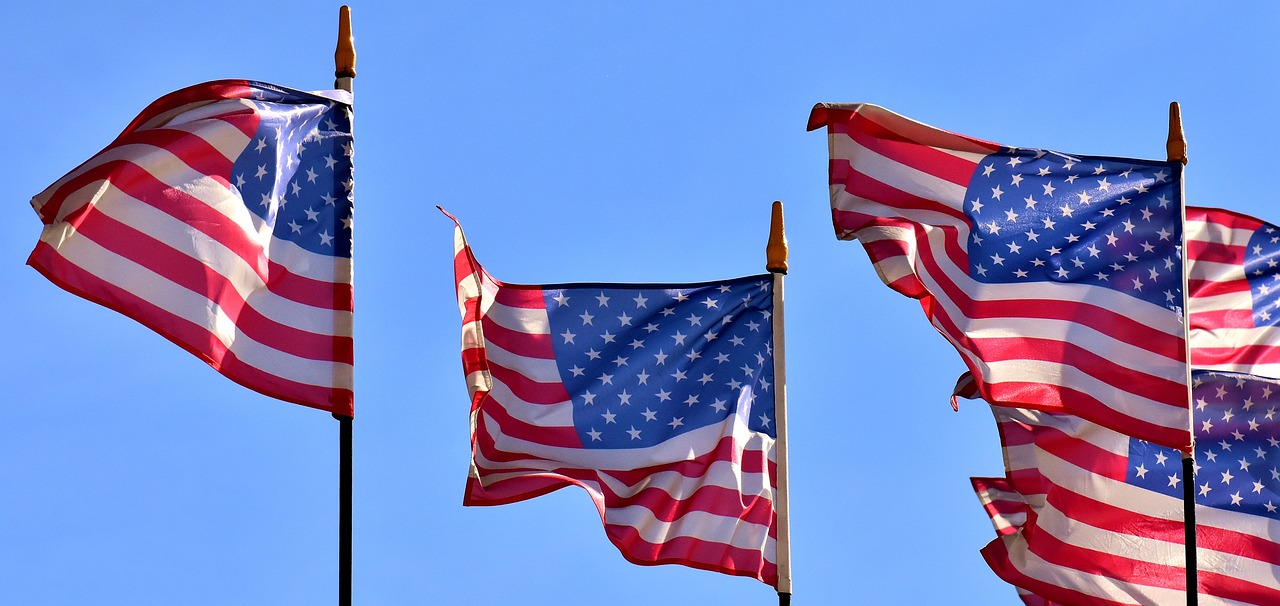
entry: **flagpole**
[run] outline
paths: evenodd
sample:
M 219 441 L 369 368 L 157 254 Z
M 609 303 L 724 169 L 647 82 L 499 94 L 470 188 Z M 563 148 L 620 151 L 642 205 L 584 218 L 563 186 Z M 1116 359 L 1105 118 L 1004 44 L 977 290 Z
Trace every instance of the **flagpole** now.
M 1188 450 L 1184 452 L 1182 461 L 1183 481 L 1184 540 L 1186 580 L 1186 602 L 1188 606 L 1198 606 L 1198 566 L 1196 534 L 1194 464 L 1194 431 L 1190 344 L 1188 256 L 1185 245 L 1186 214 L 1185 193 L 1185 169 L 1180 185 L 1182 229 L 1183 237 L 1183 266 L 1182 275 L 1184 340 L 1185 344 L 1188 424 Z M 1168 162 L 1178 162 L 1185 166 L 1188 162 L 1187 149 L 1182 123 L 1179 104 L 1175 101 L 1169 105 L 1169 132 L 1166 144 Z
M 340 426 L 339 471 L 339 550 L 338 575 L 339 606 L 350 606 L 352 602 L 352 515 L 353 439 L 352 416 L 333 414 L 338 421 Z M 353 93 L 353 80 L 356 75 L 355 66 L 356 57 L 350 22 L 350 8 L 344 4 L 340 9 L 337 44 L 334 57 L 335 63 L 335 88 Z
M 773 201 L 769 240 L 766 248 L 767 258 L 766 269 L 773 274 L 773 355 L 775 391 L 776 468 L 777 472 L 774 502 L 777 521 L 776 556 L 778 575 L 777 591 L 780 606 L 789 606 L 792 592 L 789 531 L 788 476 L 785 352 L 784 299 L 783 279 L 788 270 L 788 252 L 783 221 L 782 202 Z

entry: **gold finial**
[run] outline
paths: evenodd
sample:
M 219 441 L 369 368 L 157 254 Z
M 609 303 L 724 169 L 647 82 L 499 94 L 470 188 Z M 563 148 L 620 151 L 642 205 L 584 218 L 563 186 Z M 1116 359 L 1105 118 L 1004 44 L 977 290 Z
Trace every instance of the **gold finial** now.
M 1167 159 L 1171 162 L 1178 162 L 1184 165 L 1188 164 L 1187 147 L 1182 124 L 1179 102 L 1170 102 L 1169 115 L 1169 133 L 1166 146 L 1167 150 Z
M 335 78 L 354 78 L 356 74 L 355 66 L 356 56 L 351 28 L 349 6 L 343 5 L 340 9 L 337 45 L 335 52 Z
M 770 233 L 766 249 L 767 261 L 766 269 L 773 273 L 787 274 L 788 269 L 788 249 L 784 229 L 782 203 L 778 201 L 773 201 L 770 228 Z

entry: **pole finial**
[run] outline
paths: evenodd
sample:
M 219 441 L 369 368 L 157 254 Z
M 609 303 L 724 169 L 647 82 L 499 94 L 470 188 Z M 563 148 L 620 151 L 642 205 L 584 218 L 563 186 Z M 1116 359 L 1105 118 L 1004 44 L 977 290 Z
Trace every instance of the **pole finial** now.
M 788 268 L 788 248 L 785 235 L 782 205 L 781 201 L 773 201 L 769 238 L 766 248 L 767 262 L 766 269 L 773 273 L 787 274 Z
M 349 6 L 343 5 L 340 9 L 337 44 L 335 52 L 335 78 L 354 78 L 356 74 L 355 66 L 356 62 L 356 55 L 351 28 Z
M 1179 102 L 1170 102 L 1169 113 L 1169 133 L 1167 141 L 1167 159 L 1171 162 L 1178 162 L 1184 165 L 1188 164 L 1187 147 L 1182 124 Z

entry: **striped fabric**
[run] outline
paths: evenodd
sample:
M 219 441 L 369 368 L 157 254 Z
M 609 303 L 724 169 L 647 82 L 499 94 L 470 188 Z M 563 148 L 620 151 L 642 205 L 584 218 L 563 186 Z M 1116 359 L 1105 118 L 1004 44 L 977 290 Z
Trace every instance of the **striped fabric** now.
M 1189 280 L 1192 364 L 1195 368 L 1237 372 L 1263 377 L 1280 378 L 1280 280 L 1280 228 L 1245 215 L 1220 209 L 1187 207 L 1186 235 L 1189 259 Z
M 353 414 L 352 270 L 351 241 L 352 145 L 349 92 L 308 93 L 257 82 L 228 80 L 196 85 L 165 96 L 150 105 L 108 147 L 34 197 L 32 205 L 46 226 L 27 262 L 60 287 L 129 316 L 186 349 L 229 378 L 268 396 L 348 416 Z
M 883 281 L 896 291 L 919 300 L 929 320 L 960 353 L 982 395 L 990 401 L 1076 415 L 1172 447 L 1188 446 L 1185 343 L 1181 321 L 1180 166 L 1171 163 L 1072 156 L 1040 150 L 1007 148 L 923 125 L 873 105 L 817 105 L 810 119 L 810 128 L 828 127 L 832 216 L 838 238 L 860 240 Z
M 645 565 L 673 563 L 735 575 L 748 576 L 777 587 L 775 490 L 776 474 L 772 371 L 772 277 L 760 276 L 713 283 L 657 285 L 581 284 L 546 286 L 513 285 L 496 281 L 480 267 L 457 227 L 454 260 L 459 307 L 463 317 L 462 360 L 471 399 L 472 463 L 465 494 L 466 505 L 495 505 L 521 501 L 568 486 L 584 488 L 600 513 L 606 535 L 630 562 Z
M 1071 416 L 993 406 L 1004 448 L 1007 478 L 973 478 L 974 487 L 996 530 L 997 538 L 981 551 L 999 577 L 1018 587 L 1026 602 L 1089 605 L 1160 605 L 1185 603 L 1183 504 L 1175 493 L 1181 491 L 1181 463 L 1174 453 Z M 1280 523 L 1233 507 L 1197 506 L 1198 532 L 1199 603 L 1207 605 L 1280 604 L 1280 546 L 1275 541 Z M 1222 487 L 1220 478 L 1196 478 L 1205 493 Z M 1268 476 L 1265 470 L 1253 476 Z

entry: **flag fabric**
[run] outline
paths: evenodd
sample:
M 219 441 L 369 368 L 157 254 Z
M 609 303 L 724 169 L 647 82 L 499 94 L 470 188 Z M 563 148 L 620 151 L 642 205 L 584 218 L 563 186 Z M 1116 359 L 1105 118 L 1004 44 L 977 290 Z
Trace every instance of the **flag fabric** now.
M 477 262 L 458 227 L 455 232 L 455 275 L 463 326 L 462 359 L 471 398 L 472 461 L 464 501 L 466 505 L 496 505 L 525 500 L 568 486 L 582 487 L 596 504 L 609 540 L 633 563 L 647 565 L 671 563 L 754 578 L 777 587 L 775 488 L 776 482 L 773 370 L 772 276 L 765 275 L 697 284 L 630 285 L 619 284 L 515 285 L 494 280 Z
M 1185 448 L 1188 443 L 1186 356 L 1182 322 L 1181 167 L 1178 163 L 1068 155 L 1044 150 L 1005 147 L 927 126 L 870 104 L 815 106 L 808 128 L 828 127 L 832 216 L 838 238 L 861 240 L 881 279 L 894 290 L 919 300 L 929 320 L 959 352 L 987 401 L 1072 414 L 1166 445 Z
M 1190 262 L 1188 271 L 1191 360 L 1195 368 L 1236 372 L 1265 377 L 1280 378 L 1280 293 L 1280 228 L 1245 215 L 1220 209 L 1188 207 L 1186 229 L 1187 251 Z
M 265 395 L 347 416 L 353 415 L 352 264 L 352 172 L 351 95 L 344 91 L 304 92 L 253 81 L 223 80 L 193 86 L 162 97 L 146 108 L 110 145 L 33 198 L 32 204 L 45 227 L 28 263 L 60 287 L 135 319 L 197 356 L 230 379 Z
M 1185 568 L 1181 452 L 1125 435 L 1068 415 L 994 406 L 1008 470 L 1005 478 L 973 478 L 974 488 L 991 518 L 998 538 L 981 551 L 993 570 L 1004 580 L 1042 599 L 1065 604 L 1185 604 Z M 1202 604 L 1280 604 L 1280 501 L 1280 382 L 1237 374 L 1196 371 L 1193 381 L 1197 415 L 1195 466 L 1199 599 Z

